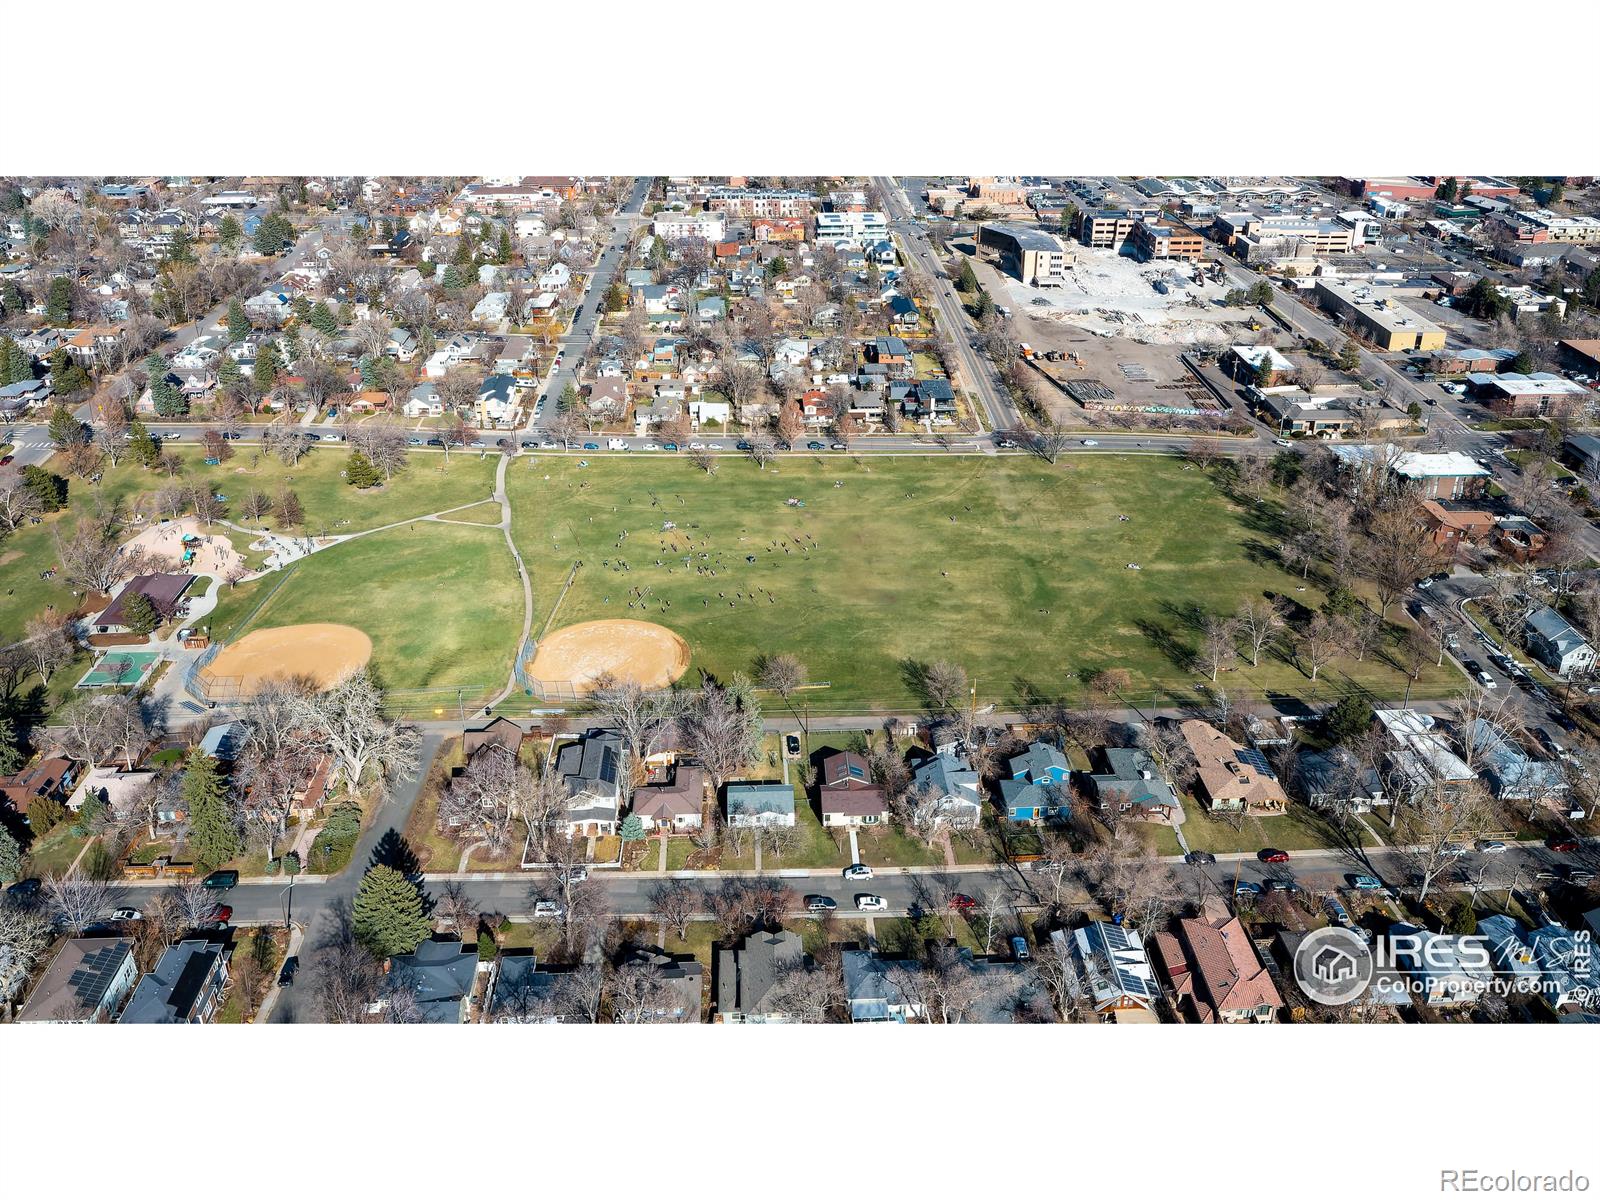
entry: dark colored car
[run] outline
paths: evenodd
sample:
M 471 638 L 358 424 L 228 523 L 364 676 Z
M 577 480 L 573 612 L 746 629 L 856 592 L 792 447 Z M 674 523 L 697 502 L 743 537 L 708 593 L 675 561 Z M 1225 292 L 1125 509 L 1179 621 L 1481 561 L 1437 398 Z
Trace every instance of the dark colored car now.
M 42 886 L 41 880 L 37 878 L 27 878 L 12 884 L 7 890 L 8 895 L 20 900 L 29 900 L 38 895 Z
M 444 447 L 445 443 L 443 439 L 438 437 L 428 438 L 426 444 L 431 447 Z
M 954 893 L 948 901 L 949 907 L 960 910 L 969 910 L 975 908 L 978 903 L 971 897 L 962 893 Z
M 1548 848 L 1553 852 L 1564 853 L 1576 853 L 1579 849 L 1579 844 L 1576 839 L 1568 838 L 1552 838 L 1547 843 Z
M 1265 882 L 1265 891 L 1270 892 L 1280 892 L 1293 893 L 1299 890 L 1299 885 L 1291 880 L 1270 879 Z
M 1286 863 L 1290 860 L 1287 852 L 1272 848 L 1266 848 L 1258 852 L 1258 859 L 1264 863 Z
M 520 442 L 520 448 L 526 450 L 535 449 L 537 444 L 531 440 L 524 440 Z
M 202 886 L 209 890 L 227 890 L 236 886 L 239 878 L 238 870 L 219 870 L 211 873 L 202 881 Z
M 832 911 L 838 908 L 837 901 L 827 895 L 813 894 L 805 897 L 805 904 L 808 911 L 819 912 Z
M 785 743 L 788 754 L 792 756 L 798 756 L 801 751 L 801 746 L 799 738 L 793 734 L 788 734 L 785 739 Z
M 284 960 L 278 976 L 278 984 L 280 988 L 292 986 L 298 967 L 298 956 L 291 955 Z
M 598 443 L 594 442 L 586 442 L 582 444 L 582 449 L 588 451 L 600 449 Z
M 781 452 L 786 452 L 792 449 L 792 444 L 785 440 L 780 439 L 774 442 L 775 449 Z
M 1184 856 L 1185 862 L 1194 865 L 1215 864 L 1217 860 L 1213 853 L 1204 851 L 1190 851 Z
M 821 451 L 827 448 L 823 443 L 817 441 L 811 441 L 807 443 L 807 449 L 814 451 Z
M 675 452 L 680 448 L 676 442 L 667 442 L 662 444 L 662 449 L 665 451 L 670 451 Z
M 1550 718 L 1557 726 L 1569 733 L 1577 731 L 1578 727 L 1575 721 L 1564 712 L 1556 711 L 1551 713 Z
M 749 441 L 741 440 L 736 443 L 736 449 L 740 451 L 748 451 L 752 449 L 752 445 Z

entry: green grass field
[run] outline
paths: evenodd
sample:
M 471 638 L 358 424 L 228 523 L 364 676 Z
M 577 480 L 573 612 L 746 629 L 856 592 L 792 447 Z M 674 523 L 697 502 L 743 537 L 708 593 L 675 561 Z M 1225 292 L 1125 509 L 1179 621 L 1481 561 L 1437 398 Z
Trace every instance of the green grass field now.
M 235 639 L 249 630 L 311 622 L 346 623 L 363 629 L 373 640 L 373 661 L 387 687 L 404 690 L 426 687 L 465 687 L 471 692 L 498 689 L 509 675 L 522 619 L 522 595 L 501 531 L 431 523 L 379 532 L 317 553 L 294 566 L 287 576 L 274 574 L 223 592 L 210 624 L 218 637 Z
M 684 636 L 694 653 L 690 673 L 748 671 L 760 653 L 794 652 L 827 687 L 807 693 L 814 712 L 904 708 L 918 704 L 917 665 L 948 658 L 967 667 L 980 700 L 1012 705 L 1031 697 L 1076 695 L 1081 675 L 1112 666 L 1131 671 L 1136 693 L 1188 698 L 1205 679 L 1187 665 L 1205 613 L 1231 614 L 1243 599 L 1271 591 L 1315 608 L 1323 597 L 1276 564 L 1271 506 L 1247 512 L 1229 500 L 1206 475 L 1173 459 L 1095 455 L 1054 466 L 1033 459 L 793 459 L 763 471 L 742 460 L 727 460 L 709 477 L 682 459 L 594 458 L 586 469 L 565 457 L 516 462 L 507 477 L 516 539 L 532 574 L 538 631 L 575 559 L 585 563 L 557 615 L 555 627 L 598 618 L 639 618 L 664 624 Z M 1320 696 L 1357 686 L 1399 696 L 1405 679 L 1379 655 L 1340 661 L 1322 672 Z M 1279 654 L 1253 670 L 1241 661 L 1219 681 L 1228 688 L 1308 694 L 1312 686 L 1296 665 Z M 1434 669 L 1412 689 L 1417 696 L 1446 692 L 1453 676 Z
M 294 488 L 306 513 L 305 532 L 354 532 L 485 499 L 493 492 L 495 459 L 455 453 L 446 467 L 442 454 L 413 454 L 406 469 L 383 487 L 362 492 L 348 486 L 340 476 L 347 455 L 330 449 L 313 451 L 292 467 L 252 449 L 240 449 L 233 459 L 214 467 L 205 467 L 199 446 L 187 445 L 174 450 L 186 465 L 177 482 L 188 486 L 204 481 L 229 498 L 229 518 L 239 522 L 238 505 L 251 489 L 275 496 L 286 485 Z M 69 479 L 69 507 L 0 539 L 0 644 L 20 638 L 27 620 L 53 604 L 58 611 L 73 611 L 79 603 L 62 579 L 42 580 L 42 572 L 57 565 L 54 535 L 70 538 L 81 514 L 92 510 L 96 501 L 107 506 L 160 490 L 169 480 L 126 462 L 105 471 L 99 484 Z M 229 530 L 237 547 L 249 557 L 248 539 Z M 259 525 L 278 528 L 271 513 Z

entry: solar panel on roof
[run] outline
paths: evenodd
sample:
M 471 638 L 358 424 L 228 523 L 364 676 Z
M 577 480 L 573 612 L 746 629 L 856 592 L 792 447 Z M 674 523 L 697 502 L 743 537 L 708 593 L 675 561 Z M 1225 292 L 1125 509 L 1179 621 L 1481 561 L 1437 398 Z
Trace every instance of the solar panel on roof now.
M 1236 756 L 1239 761 L 1253 768 L 1261 775 L 1268 778 L 1276 778 L 1275 773 L 1259 750 L 1252 748 L 1241 748 Z

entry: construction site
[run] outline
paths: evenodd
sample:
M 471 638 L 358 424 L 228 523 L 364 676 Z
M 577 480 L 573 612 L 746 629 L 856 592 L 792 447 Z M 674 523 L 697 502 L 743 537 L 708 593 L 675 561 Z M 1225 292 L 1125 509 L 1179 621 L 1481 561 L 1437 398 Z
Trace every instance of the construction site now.
M 1187 364 L 1187 355 L 1178 347 L 1146 344 L 1122 338 L 1097 338 L 1079 330 L 1044 345 L 1026 342 L 1024 355 L 1047 381 L 1037 392 L 1055 418 L 1071 423 L 1086 414 L 1138 413 L 1150 416 L 1220 420 L 1229 414 L 1226 407 Z M 1056 324 L 1058 330 L 1070 329 Z

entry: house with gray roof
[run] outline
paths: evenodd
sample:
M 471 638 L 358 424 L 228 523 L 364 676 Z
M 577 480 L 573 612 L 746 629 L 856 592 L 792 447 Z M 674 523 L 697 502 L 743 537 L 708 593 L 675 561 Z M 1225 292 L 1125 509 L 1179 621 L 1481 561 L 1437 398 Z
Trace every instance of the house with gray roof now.
M 920 972 L 923 968 L 917 960 L 885 958 L 872 951 L 848 950 L 841 953 L 844 989 L 852 1023 L 903 1023 L 925 1016 L 925 1006 L 913 996 L 908 996 L 896 979 Z
M 1536 760 L 1503 729 L 1484 719 L 1478 717 L 1461 732 L 1463 748 L 1475 751 L 1471 756 L 1478 762 L 1498 797 L 1506 801 L 1557 800 L 1568 790 L 1565 776 L 1558 764 Z
M 542 967 L 532 951 L 510 951 L 502 954 L 496 963 L 489 992 L 489 1019 L 492 1023 L 533 1024 L 587 1024 L 596 1021 L 599 1001 L 598 974 L 589 968 Z
M 1297 758 L 1294 782 L 1299 792 L 1313 807 L 1360 813 L 1370 812 L 1376 806 L 1390 803 L 1382 778 L 1374 767 L 1364 765 L 1344 746 L 1334 746 L 1324 751 L 1307 751 Z
M 141 978 L 118 1023 L 139 1024 L 202 1024 L 214 1021 L 229 975 L 228 964 L 233 951 L 227 943 L 199 939 L 190 939 L 168 947 L 161 956 L 155 969 Z
M 766 1002 L 782 971 L 801 964 L 804 957 L 801 939 L 797 933 L 786 931 L 752 934 L 738 947 L 718 950 L 716 984 L 716 1013 L 726 1023 L 787 1023 L 789 1015 Z
M 795 822 L 795 796 L 792 785 L 785 783 L 752 783 L 748 784 L 729 784 L 725 790 L 727 820 L 730 826 L 746 827 L 794 826 Z
M 479 962 L 476 945 L 468 945 L 459 940 L 438 941 L 430 940 L 421 942 L 413 953 L 394 956 L 390 961 L 389 983 L 391 988 L 409 995 L 423 1023 L 464 1023 L 467 1018 L 470 998 Z
M 1173 788 L 1162 776 L 1155 762 L 1145 750 L 1131 747 L 1104 747 L 1099 750 L 1100 770 L 1087 776 L 1098 805 L 1141 819 L 1169 820 L 1182 806 Z
M 626 769 L 626 752 L 619 732 L 608 729 L 591 729 L 576 740 L 563 743 L 557 752 L 555 770 L 569 796 L 567 823 L 571 833 L 584 836 L 613 834 L 616 829 L 622 772 Z
M 15 1019 L 21 1023 L 96 1023 L 110 1020 L 135 984 L 138 974 L 131 940 L 119 937 L 78 937 L 65 942 Z
M 980 777 L 963 756 L 953 753 L 937 753 L 914 767 L 911 786 L 917 789 L 931 789 L 938 802 L 937 823 L 948 823 L 954 827 L 969 827 L 978 824 L 981 818 L 982 805 Z
M 1099 1019 L 1106 1023 L 1154 1023 L 1157 992 L 1153 971 L 1140 934 L 1131 924 L 1096 921 L 1076 930 L 1057 930 L 1051 933 L 1051 951 L 1068 961 L 1083 986 L 1084 994 Z
M 1525 636 L 1531 653 L 1557 674 L 1564 676 L 1591 671 L 1595 664 L 1595 650 L 1577 629 L 1550 606 L 1542 606 L 1527 618 Z
M 653 947 L 635 949 L 629 961 L 654 969 L 657 978 L 663 986 L 663 996 L 658 1006 L 648 1014 L 653 1023 L 698 1023 L 701 1018 L 704 983 L 703 964 L 692 958 L 675 958 Z

